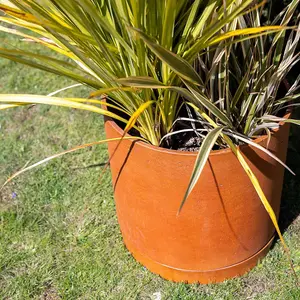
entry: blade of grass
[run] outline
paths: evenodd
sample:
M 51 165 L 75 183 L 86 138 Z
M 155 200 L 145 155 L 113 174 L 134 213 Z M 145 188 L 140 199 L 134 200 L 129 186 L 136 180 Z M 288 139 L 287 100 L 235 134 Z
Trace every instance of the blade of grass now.
M 99 141 L 89 143 L 80 145 L 73 148 L 53 155 L 46 158 L 27 167 L 23 167 L 22 169 L 15 173 L 7 179 L 0 189 L 0 191 L 11 181 L 16 177 L 23 173 L 32 169 L 51 160 L 72 152 L 89 147 L 96 145 L 98 145 L 109 142 L 117 141 L 121 139 L 138 139 L 143 140 L 143 139 L 139 137 L 129 136 L 127 137 L 117 138 L 107 139 Z

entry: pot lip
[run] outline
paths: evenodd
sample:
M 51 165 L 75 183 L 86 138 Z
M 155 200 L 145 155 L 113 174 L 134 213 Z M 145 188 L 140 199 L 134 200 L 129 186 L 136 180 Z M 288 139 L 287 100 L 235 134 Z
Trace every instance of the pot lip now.
M 150 149 L 154 151 L 176 155 L 191 156 L 197 156 L 198 152 L 182 151 L 164 148 L 149 144 L 145 142 L 137 140 L 135 143 L 139 145 L 141 147 Z M 109 121 L 114 130 L 115 130 L 122 136 L 124 132 L 117 124 L 113 119 L 109 117 L 105 117 L 105 122 Z M 218 155 L 232 153 L 232 151 L 229 147 L 225 149 L 215 150 L 211 150 L 209 156 L 213 156 Z M 269 137 L 266 135 L 262 135 L 252 141 L 258 144 L 267 139 Z M 291 117 L 292 110 L 291 109 L 287 109 L 287 113 L 282 117 L 288 119 Z M 282 122 L 279 122 L 279 127 L 271 131 L 274 133 L 278 132 L 281 126 L 287 123 Z M 250 146 L 243 144 L 245 145 L 238 146 L 238 150 Z M 126 134 L 126 136 L 131 136 L 128 134 Z M 107 107 L 104 108 L 107 109 Z

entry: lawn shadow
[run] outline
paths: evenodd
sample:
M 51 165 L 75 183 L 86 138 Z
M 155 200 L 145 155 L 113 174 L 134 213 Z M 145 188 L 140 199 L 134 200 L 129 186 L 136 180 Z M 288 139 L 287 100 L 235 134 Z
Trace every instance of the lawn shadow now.
M 279 218 L 279 226 L 282 233 L 284 233 L 289 227 L 298 217 L 300 214 L 300 138 L 299 140 L 300 132 L 300 127 L 295 125 L 291 125 L 291 126 L 286 164 L 296 173 L 296 177 L 286 170 L 285 172 L 282 195 L 281 200 L 281 208 Z M 293 118 L 300 118 L 300 111 L 298 111 Z M 279 238 L 276 236 L 273 245 L 276 243 Z
M 296 220 L 300 214 L 300 146 L 297 147 L 298 151 L 297 152 L 293 149 L 289 148 L 288 153 L 287 165 L 297 174 L 294 176 L 287 171 L 285 172 L 282 195 L 281 200 L 281 205 L 279 219 L 279 225 L 282 235 L 286 232 L 290 226 Z M 273 242 L 271 248 L 272 249 L 279 240 L 278 234 L 276 234 Z

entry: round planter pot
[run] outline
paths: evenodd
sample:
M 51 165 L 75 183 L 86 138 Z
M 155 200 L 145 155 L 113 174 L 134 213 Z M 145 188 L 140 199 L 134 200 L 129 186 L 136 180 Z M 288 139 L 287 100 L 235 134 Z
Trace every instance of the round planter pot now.
M 196 153 L 169 150 L 130 140 L 123 140 L 111 161 L 111 167 L 117 215 L 125 245 L 135 258 L 150 270 L 169 280 L 192 283 L 196 282 L 205 283 L 217 282 L 243 274 L 255 266 L 260 258 L 265 256 L 272 242 L 275 231 L 271 221 L 244 170 L 230 149 L 212 151 L 208 161 L 194 189 L 188 198 L 181 213 L 177 216 L 177 212 L 189 182 L 196 157 Z M 261 151 L 246 145 L 240 148 L 258 179 L 277 216 L 279 215 L 284 168 L 278 163 Z M 284 123 L 272 136 L 268 149 L 285 162 L 288 141 L 289 125 Z M 105 125 L 107 138 L 122 137 L 123 130 L 113 121 L 107 118 Z M 255 141 L 265 147 L 268 139 L 265 135 Z M 110 142 L 108 147 L 111 156 L 118 142 Z

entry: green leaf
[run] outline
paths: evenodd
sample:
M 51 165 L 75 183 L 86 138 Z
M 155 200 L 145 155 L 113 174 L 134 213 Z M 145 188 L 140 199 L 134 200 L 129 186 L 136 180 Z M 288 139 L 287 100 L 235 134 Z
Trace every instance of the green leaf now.
M 151 77 L 141 76 L 130 76 L 132 77 L 121 78 L 117 80 L 117 82 L 123 85 L 134 87 L 147 88 L 168 88 L 168 86 L 166 86 L 161 82 Z
M 94 88 L 98 88 L 103 85 L 99 80 L 98 82 L 88 78 L 87 76 L 82 76 L 76 72 L 76 68 L 75 66 L 60 60 L 45 56 L 33 53 L 22 51 L 7 49 L 0 47 L 0 57 L 2 57 L 20 63 L 27 65 L 31 67 L 59 75 L 65 76 L 70 78 L 78 82 L 87 84 Z
M 231 102 L 231 108 L 235 107 L 237 103 L 241 100 L 242 96 L 242 94 L 246 92 L 247 85 L 249 81 L 249 77 L 251 69 L 252 68 L 249 68 L 240 82 L 238 87 Z
M 201 79 L 190 64 L 185 60 L 179 56 L 172 52 L 166 49 L 155 42 L 147 35 L 140 30 L 135 28 L 132 28 L 142 39 L 146 44 L 153 52 L 157 56 L 165 63 L 176 73 L 183 78 L 188 81 L 198 85 Z
M 129 87 L 123 87 L 117 86 L 119 87 L 115 87 L 103 88 L 98 90 L 91 93 L 90 94 L 89 98 L 93 98 L 107 94 L 108 94 L 115 91 L 133 91 L 133 89 Z
M 193 189 L 199 178 L 206 163 L 209 156 L 210 152 L 224 128 L 225 127 L 217 127 L 208 133 L 201 146 L 198 153 L 190 181 L 188 187 L 186 191 L 183 199 L 180 206 L 178 213 L 179 214 L 183 207 L 188 197 Z
M 229 118 L 222 111 L 217 108 L 217 106 L 204 96 L 199 93 L 190 87 L 189 88 L 191 92 L 190 93 L 187 89 L 176 87 L 170 87 L 169 89 L 177 92 L 187 100 L 191 102 L 197 106 L 201 105 L 205 107 L 207 110 L 218 118 L 224 123 L 224 125 L 230 126 L 231 122 Z

